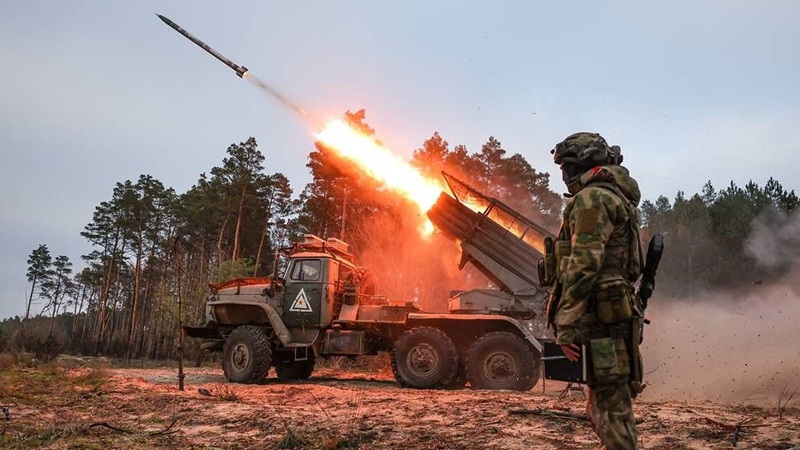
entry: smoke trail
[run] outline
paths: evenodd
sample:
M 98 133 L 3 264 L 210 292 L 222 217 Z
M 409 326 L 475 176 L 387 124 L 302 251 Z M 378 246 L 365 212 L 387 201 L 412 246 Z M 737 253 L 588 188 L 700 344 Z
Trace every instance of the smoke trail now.
M 304 117 L 308 116 L 307 111 L 303 108 L 291 101 L 285 96 L 248 71 L 244 73 L 243 77 L 285 106 Z

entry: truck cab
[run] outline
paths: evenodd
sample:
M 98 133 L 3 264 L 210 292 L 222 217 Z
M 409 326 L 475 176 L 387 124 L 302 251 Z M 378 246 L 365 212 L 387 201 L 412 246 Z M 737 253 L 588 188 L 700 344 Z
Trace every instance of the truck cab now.
M 283 300 L 280 305 L 284 324 L 290 328 L 304 327 L 317 328 L 324 328 L 330 325 L 341 304 L 341 298 L 345 280 L 356 267 L 347 251 L 347 244 L 337 239 L 324 240 L 312 235 L 306 235 L 303 242 L 291 255 L 282 282 L 282 292 L 276 290 L 276 297 Z

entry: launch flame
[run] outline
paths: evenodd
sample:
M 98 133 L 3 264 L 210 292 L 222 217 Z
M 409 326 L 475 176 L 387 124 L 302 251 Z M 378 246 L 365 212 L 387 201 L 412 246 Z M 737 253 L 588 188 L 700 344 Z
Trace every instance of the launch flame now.
M 353 129 L 341 120 L 335 119 L 328 122 L 324 128 L 317 135 L 317 139 L 327 147 L 356 165 L 365 173 L 388 188 L 398 193 L 415 204 L 426 221 L 422 231 L 426 234 L 430 234 L 433 230 L 433 225 L 427 220 L 426 213 L 434 204 L 444 187 L 438 180 L 424 176 L 407 162 L 376 142 L 371 138 Z

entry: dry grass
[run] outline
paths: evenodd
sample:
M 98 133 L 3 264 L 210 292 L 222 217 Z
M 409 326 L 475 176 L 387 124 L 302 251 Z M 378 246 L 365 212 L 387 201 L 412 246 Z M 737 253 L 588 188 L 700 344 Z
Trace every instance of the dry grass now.
M 798 389 L 799 388 L 790 389 L 788 384 L 781 389 L 778 400 L 778 409 L 779 419 L 782 420 L 786 409 L 788 405 L 792 400 Z
M 291 430 L 287 430 L 286 434 L 284 436 L 278 443 L 277 449 L 300 449 L 305 447 L 307 443 L 306 439 Z
M 11 368 L 16 365 L 17 360 L 15 356 L 10 353 L 5 352 L 0 354 L 0 370 L 6 370 Z
M 236 450 L 265 449 L 384 450 L 392 448 L 424 450 L 593 448 L 598 443 L 587 423 L 508 416 L 509 407 L 534 406 L 557 410 L 582 411 L 583 405 L 575 399 L 564 403 L 556 398 L 562 387 L 548 384 L 549 393 L 464 390 L 442 390 L 426 391 L 403 389 L 371 375 L 337 379 L 325 376 L 306 382 L 279 382 L 272 380 L 260 385 L 239 386 L 222 383 L 219 368 L 213 377 L 197 377 L 186 392 L 179 391 L 169 379 L 175 373 L 172 369 L 132 370 L 86 365 L 68 369 L 52 365 L 29 369 L 16 367 L 0 372 L 0 405 L 9 405 L 10 421 L 0 423 L 0 448 L 61 450 L 70 449 L 121 449 L 228 448 Z M 786 407 L 782 422 L 777 419 L 773 398 L 769 410 L 753 406 L 698 403 L 647 402 L 646 398 L 634 405 L 645 420 L 640 429 L 644 449 L 730 448 L 731 431 L 710 424 L 701 418 L 712 416 L 721 422 L 736 424 L 744 417 L 758 417 L 771 425 L 743 429 L 739 436 L 741 448 L 788 449 L 800 442 L 800 416 L 791 403 Z M 200 397 L 195 393 L 202 388 L 210 397 Z
M 101 368 L 92 368 L 71 380 L 79 386 L 83 386 L 90 389 L 93 393 L 99 391 L 108 383 L 111 373 L 107 368 L 99 367 Z
M 165 421 L 159 417 L 152 417 L 136 412 L 132 417 L 129 411 L 141 406 L 146 412 L 148 408 L 160 408 L 151 401 L 145 401 L 139 398 L 110 401 L 113 389 L 113 373 L 106 367 L 62 367 L 60 363 L 56 362 L 32 368 L 16 366 L 0 373 L 0 405 L 8 407 L 9 414 L 6 421 L 0 413 L 0 448 L 29 449 L 104 449 L 108 448 L 143 449 L 155 448 L 153 443 L 170 437 L 153 437 L 147 430 L 147 424 L 157 424 L 163 428 Z M 119 429 L 97 426 L 106 424 L 119 425 Z M 160 448 L 171 448 L 167 445 Z
M 47 418 L 46 412 L 51 409 L 77 404 L 99 397 L 108 382 L 110 375 L 107 371 L 90 369 L 74 374 L 54 364 L 47 364 L 34 368 L 15 366 L 3 372 L 0 382 L 0 397 L 9 410 L 9 418 L 0 437 L 0 448 L 37 448 L 46 447 L 55 442 L 69 442 L 83 434 L 82 424 L 76 422 L 56 424 L 62 417 Z M 41 408 L 46 404 L 45 415 L 26 416 L 25 410 Z M 89 446 L 76 448 L 93 448 Z
M 44 404 L 52 400 L 54 392 L 59 395 L 61 401 L 67 402 L 88 393 L 96 393 L 101 392 L 108 382 L 110 377 L 109 369 L 99 368 L 88 368 L 72 372 L 53 364 L 46 364 L 33 369 L 16 366 L 4 372 L 0 382 L 0 394 L 6 401 L 11 400 L 22 405 L 29 404 L 35 405 L 39 403 Z
M 378 374 L 391 374 L 391 368 L 390 357 L 388 353 L 382 353 L 375 356 L 362 356 L 356 357 L 338 356 L 322 359 L 318 359 L 315 366 L 316 369 L 328 369 L 332 371 L 351 372 Z
M 236 402 L 240 400 L 240 398 L 233 385 L 220 383 L 216 385 L 212 391 L 213 395 L 223 400 L 228 401 Z

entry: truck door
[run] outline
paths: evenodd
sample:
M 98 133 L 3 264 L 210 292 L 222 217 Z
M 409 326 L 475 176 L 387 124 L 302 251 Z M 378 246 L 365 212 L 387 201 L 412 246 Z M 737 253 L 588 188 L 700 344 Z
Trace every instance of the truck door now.
M 322 260 L 318 258 L 304 258 L 293 260 L 289 268 L 284 300 L 282 308 L 284 323 L 289 327 L 305 326 L 310 327 L 319 327 L 321 317 L 323 296 L 325 295 Z

